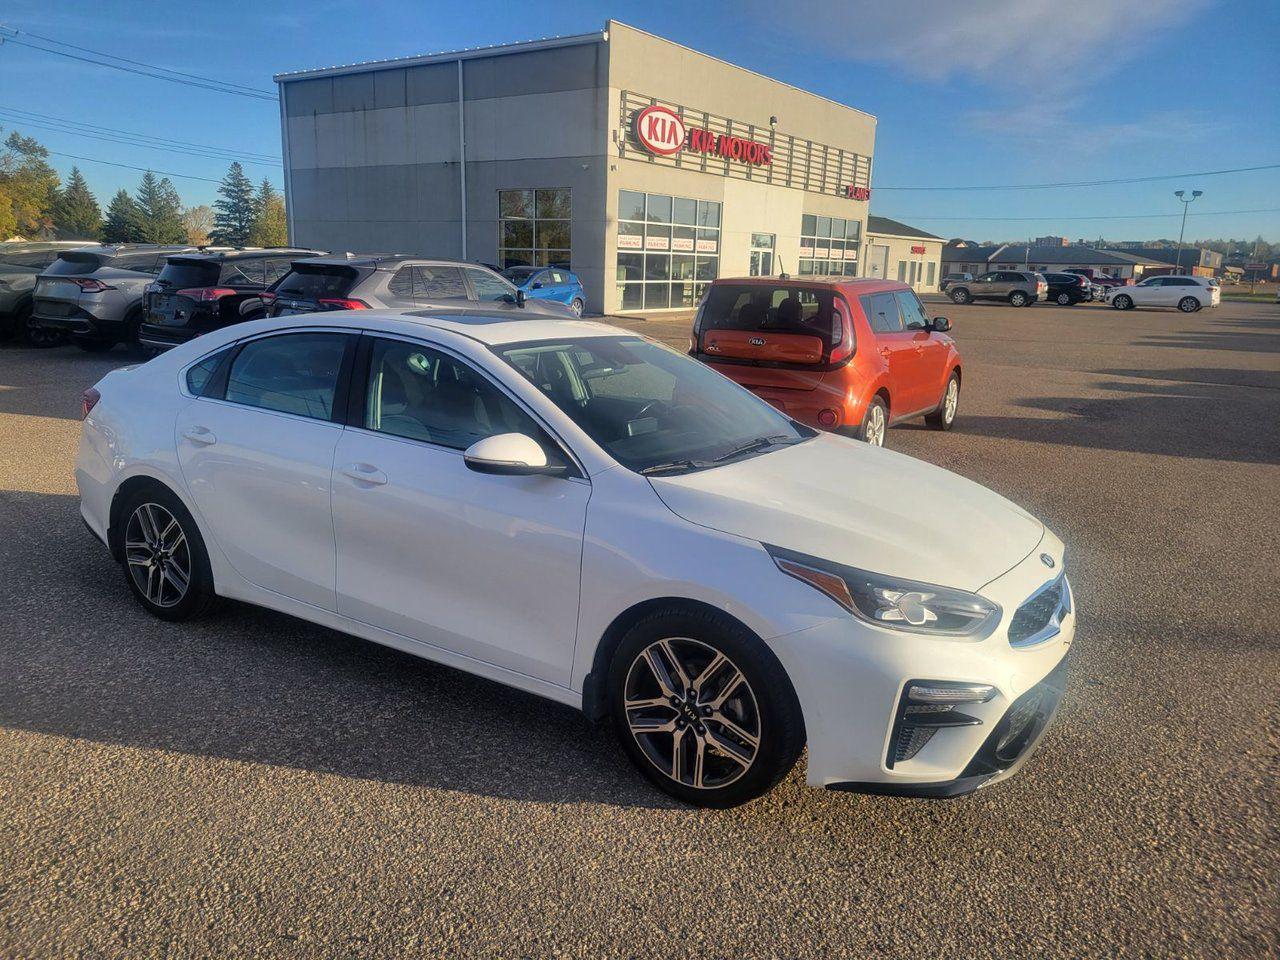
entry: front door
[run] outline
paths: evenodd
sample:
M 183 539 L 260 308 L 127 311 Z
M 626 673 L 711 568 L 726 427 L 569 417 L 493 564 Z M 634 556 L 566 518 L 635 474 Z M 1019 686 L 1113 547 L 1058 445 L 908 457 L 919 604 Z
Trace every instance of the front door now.
M 909 398 L 913 409 L 923 409 L 940 400 L 948 352 L 947 346 L 930 328 L 930 320 L 920 299 L 912 292 L 900 291 L 895 294 L 903 319 L 906 332 L 910 334 L 916 354 L 915 386 L 913 390 L 909 391 Z M 909 412 L 904 408 L 903 413 Z
M 882 245 L 872 244 L 869 249 L 868 260 L 868 277 L 883 279 L 887 278 L 889 250 L 888 245 Z
M 772 276 L 774 272 L 773 264 L 775 241 L 775 234 L 753 233 L 751 239 L 750 262 L 750 276 Z
M 335 561 L 330 500 L 330 484 L 334 452 L 343 429 L 335 420 L 344 355 L 354 337 L 335 332 L 301 332 L 254 339 L 240 348 L 216 397 L 198 398 L 179 413 L 176 423 L 176 448 L 183 475 L 207 530 L 237 573 L 255 586 L 331 611 L 335 609 Z
M 916 330 L 906 330 L 898 298 L 891 291 L 872 295 L 864 299 L 864 308 L 868 314 L 867 319 L 876 336 L 875 346 L 888 368 L 890 399 L 890 417 L 894 419 L 919 410 L 920 401 L 919 376 L 922 362 L 916 339 Z
M 561 685 L 569 683 L 576 631 L 583 533 L 590 486 L 586 480 L 546 476 L 498 476 L 474 472 L 463 463 L 464 448 L 488 435 L 518 431 L 536 437 L 552 460 L 563 459 L 558 447 L 523 409 L 465 361 L 418 341 L 365 337 L 354 382 L 364 379 L 362 427 L 349 426 L 338 443 L 334 459 L 333 519 L 337 546 L 338 611 L 346 616 L 461 655 Z

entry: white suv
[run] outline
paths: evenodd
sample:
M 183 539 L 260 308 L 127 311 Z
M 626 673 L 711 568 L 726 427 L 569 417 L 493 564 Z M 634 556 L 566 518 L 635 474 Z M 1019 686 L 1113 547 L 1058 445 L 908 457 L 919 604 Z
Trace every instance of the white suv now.
M 1115 309 L 1126 310 L 1136 307 L 1175 307 L 1186 313 L 1195 312 L 1204 307 L 1218 307 L 1222 293 L 1216 279 L 1193 276 L 1180 276 L 1169 275 L 1149 278 L 1133 286 L 1113 287 L 1108 292 L 1107 300 Z

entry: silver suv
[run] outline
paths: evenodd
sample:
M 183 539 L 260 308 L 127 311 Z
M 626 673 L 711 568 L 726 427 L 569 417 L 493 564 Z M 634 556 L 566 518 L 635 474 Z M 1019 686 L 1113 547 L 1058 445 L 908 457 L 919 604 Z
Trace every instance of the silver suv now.
M 271 303 L 270 316 L 350 309 L 428 310 L 434 313 L 483 313 L 488 315 L 509 313 L 513 319 L 538 316 L 563 318 L 577 316 L 567 305 L 547 300 L 526 299 L 524 292 L 489 267 L 467 262 L 400 255 L 349 255 L 321 257 L 293 262 L 291 271 L 268 292 Z
M 32 298 L 38 275 L 48 268 L 62 251 L 99 245 L 83 241 L 0 242 L 0 341 L 17 337 L 37 346 L 53 345 L 61 341 L 61 334 L 32 324 Z
M 89 352 L 104 352 L 122 341 L 136 346 L 143 317 L 143 298 L 147 285 L 153 282 L 170 254 L 197 249 L 187 245 L 123 244 L 63 251 L 38 279 L 34 291 L 33 324 L 68 335 L 76 345 Z
M 1043 275 L 1032 271 L 1001 270 L 983 274 L 970 281 L 952 283 L 945 292 L 957 304 L 964 304 L 977 300 L 1003 300 L 1016 307 L 1028 306 L 1047 295 L 1048 285 Z

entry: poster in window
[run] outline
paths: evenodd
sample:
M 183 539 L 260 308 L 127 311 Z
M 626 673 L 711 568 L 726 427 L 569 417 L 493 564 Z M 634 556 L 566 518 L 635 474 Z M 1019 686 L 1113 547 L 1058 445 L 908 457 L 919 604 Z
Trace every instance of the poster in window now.
M 645 249 L 650 250 L 666 251 L 670 249 L 671 238 L 666 235 L 650 235 L 645 238 Z
M 679 252 L 691 252 L 695 250 L 694 239 L 690 237 L 675 237 L 672 241 L 672 250 Z
M 643 239 L 641 236 L 632 234 L 619 234 L 617 238 L 617 248 L 622 249 L 641 249 L 643 245 Z
M 710 239 L 698 239 L 696 242 L 696 251 L 700 253 L 715 253 L 718 248 L 718 244 L 716 240 Z

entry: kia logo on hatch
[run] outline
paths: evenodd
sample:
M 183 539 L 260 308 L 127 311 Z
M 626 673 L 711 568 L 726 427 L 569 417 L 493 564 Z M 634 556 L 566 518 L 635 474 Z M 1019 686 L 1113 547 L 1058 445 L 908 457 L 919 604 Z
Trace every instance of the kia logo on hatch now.
M 1042 553 L 1039 558 L 1046 567 L 1053 568 L 1055 565 L 1055 561 L 1050 555 Z
M 680 151 L 684 145 L 687 135 L 685 124 L 677 114 L 666 107 L 651 105 L 638 112 L 635 117 L 634 126 L 636 137 L 644 147 L 652 153 L 664 156 L 670 156 Z
M 766 340 L 761 337 L 754 337 L 749 339 L 749 344 L 753 346 L 760 347 L 766 345 Z

